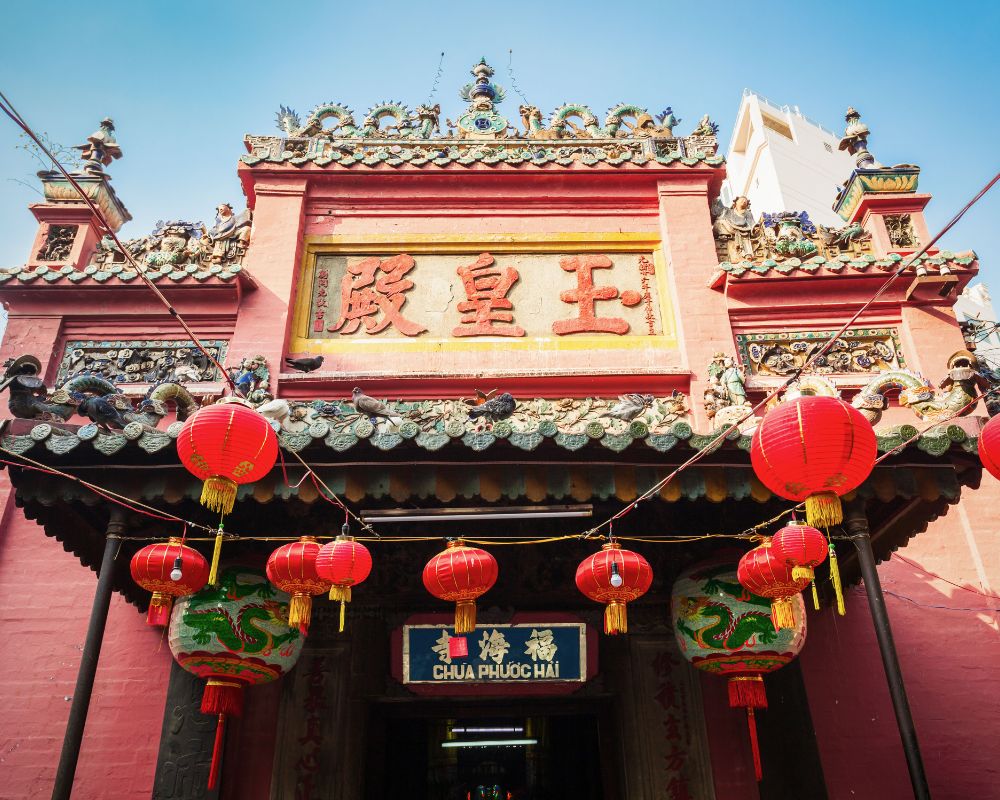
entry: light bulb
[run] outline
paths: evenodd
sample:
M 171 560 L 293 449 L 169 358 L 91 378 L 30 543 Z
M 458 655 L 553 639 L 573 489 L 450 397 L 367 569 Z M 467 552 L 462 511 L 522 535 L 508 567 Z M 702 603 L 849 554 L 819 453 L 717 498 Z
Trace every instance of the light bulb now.
M 175 582 L 180 580 L 183 576 L 182 569 L 182 560 L 180 556 L 175 558 L 172 571 L 170 573 L 170 579 Z
M 623 583 L 623 579 L 619 571 L 617 562 L 612 562 L 611 568 L 610 583 L 612 587 L 617 588 L 621 587 Z

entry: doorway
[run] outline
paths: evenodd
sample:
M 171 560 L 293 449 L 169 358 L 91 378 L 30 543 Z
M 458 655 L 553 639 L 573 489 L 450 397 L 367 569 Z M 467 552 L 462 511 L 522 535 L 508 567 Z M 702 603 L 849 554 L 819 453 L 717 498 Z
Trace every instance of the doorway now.
M 599 730 L 599 713 L 532 704 L 528 707 L 476 708 L 434 703 L 410 709 L 373 714 L 366 777 L 365 800 L 409 799 L 413 800 L 605 800 Z

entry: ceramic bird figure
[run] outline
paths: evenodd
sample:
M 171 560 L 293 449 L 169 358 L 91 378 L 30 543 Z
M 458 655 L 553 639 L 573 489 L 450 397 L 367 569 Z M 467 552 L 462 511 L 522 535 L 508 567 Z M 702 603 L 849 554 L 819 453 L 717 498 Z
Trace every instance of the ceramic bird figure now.
M 295 370 L 307 373 L 317 370 L 323 364 L 324 358 L 321 354 L 318 356 L 314 356 L 298 358 L 286 358 L 285 363 L 290 367 Z
M 104 397 L 83 397 L 77 407 L 77 413 L 88 418 L 93 422 L 106 428 L 124 429 L 129 423 L 115 406 Z
M 495 421 L 505 419 L 513 414 L 516 408 L 516 401 L 510 393 L 505 392 L 491 399 L 480 405 L 469 410 L 469 419 L 475 419 L 482 416 L 487 416 Z
M 390 423 L 397 426 L 403 422 L 402 418 L 392 413 L 388 405 L 382 401 L 367 395 L 359 388 L 355 387 L 352 392 L 352 402 L 357 411 L 373 420 L 380 417 L 388 419 Z
M 610 417 L 630 422 L 644 412 L 652 403 L 654 399 L 652 395 L 642 395 L 634 393 L 630 393 L 619 396 L 619 402 L 606 412 L 601 415 L 603 417 Z

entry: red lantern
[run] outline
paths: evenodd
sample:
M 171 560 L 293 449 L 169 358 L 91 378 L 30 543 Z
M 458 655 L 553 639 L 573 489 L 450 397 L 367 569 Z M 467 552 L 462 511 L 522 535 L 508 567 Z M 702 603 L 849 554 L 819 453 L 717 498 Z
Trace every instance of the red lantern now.
M 133 580 L 141 587 L 153 593 L 147 613 L 147 624 L 164 627 L 168 624 L 174 597 L 179 597 L 195 593 L 204 587 L 207 582 L 209 569 L 206 559 L 197 551 L 183 544 L 181 538 L 171 537 L 167 543 L 158 543 L 145 546 L 134 555 L 130 563 L 130 569 Z
M 321 578 L 331 583 L 329 599 L 340 602 L 340 616 L 339 631 L 344 631 L 345 603 L 350 602 L 352 598 L 352 587 L 363 582 L 369 575 L 372 568 L 372 558 L 367 548 L 349 535 L 344 534 L 322 546 L 316 560 L 316 571 Z
M 992 417 L 980 431 L 978 442 L 978 452 L 984 467 L 996 478 L 1000 479 L 1000 417 Z
M 841 523 L 843 518 L 839 497 L 853 490 L 867 478 L 873 468 L 877 450 L 875 434 L 870 424 L 859 411 L 838 398 L 822 396 L 803 396 L 782 403 L 767 413 L 757 427 L 752 439 L 751 460 L 756 475 L 767 488 L 786 499 L 805 502 L 807 519 L 810 525 L 825 527 Z
M 634 552 L 622 549 L 618 542 L 612 541 L 603 545 L 601 551 L 581 561 L 576 573 L 576 585 L 583 594 L 595 601 L 606 604 L 604 629 L 606 634 L 627 633 L 627 621 L 626 604 L 645 594 L 652 582 L 652 570 L 645 558 Z
M 806 579 L 810 581 L 814 580 L 814 568 L 823 562 L 827 557 L 828 543 L 822 532 L 815 528 L 794 520 L 775 533 L 771 541 L 771 547 L 775 556 L 792 567 L 791 575 L 793 580 Z
M 231 512 L 236 498 L 238 484 L 252 483 L 267 474 L 275 464 L 278 452 L 277 438 L 267 419 L 255 411 L 244 401 L 230 399 L 201 409 L 185 422 L 177 438 L 177 448 L 180 459 L 190 472 L 204 481 L 200 502 L 212 510 L 227 514 Z
M 448 542 L 446 549 L 436 555 L 425 565 L 422 576 L 425 587 L 431 594 L 443 600 L 456 602 L 455 632 L 459 634 L 474 632 L 476 624 L 476 610 L 475 599 L 490 589 L 496 582 L 498 575 L 498 566 L 493 556 L 480 548 L 466 546 L 462 540 L 456 539 Z
M 771 616 L 775 630 L 794 628 L 796 624 L 793 611 L 794 607 L 794 599 L 809 583 L 809 579 L 801 578 L 797 580 L 792 576 L 792 567 L 776 554 L 769 539 L 765 539 L 761 545 L 751 550 L 742 557 L 737 568 L 737 577 L 741 585 L 751 593 L 771 600 Z
M 289 543 L 280 547 L 271 554 L 266 565 L 266 573 L 268 580 L 278 588 L 291 596 L 289 610 L 289 625 L 298 627 L 303 633 L 307 632 L 311 618 L 312 596 L 325 593 L 330 587 L 330 582 L 319 575 L 317 569 L 317 559 L 321 548 L 315 537 L 303 536 L 296 542 Z

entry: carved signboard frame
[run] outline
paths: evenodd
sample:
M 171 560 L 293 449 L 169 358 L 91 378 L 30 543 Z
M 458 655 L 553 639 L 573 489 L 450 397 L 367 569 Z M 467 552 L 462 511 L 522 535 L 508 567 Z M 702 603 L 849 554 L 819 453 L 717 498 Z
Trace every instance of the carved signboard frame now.
M 474 351 L 528 352 L 633 349 L 678 350 L 678 338 L 673 299 L 661 242 L 658 236 L 645 232 L 455 235 L 407 234 L 401 237 L 388 235 L 344 236 L 305 236 L 288 351 L 330 354 L 358 352 L 359 346 L 372 354 L 433 352 L 443 354 Z M 659 331 L 651 335 L 586 334 L 509 337 L 446 337 L 422 335 L 387 339 L 358 332 L 354 337 L 311 338 L 311 311 L 313 290 L 319 257 L 330 254 L 395 256 L 402 253 L 414 256 L 427 255 L 447 256 L 488 253 L 498 257 L 509 254 L 538 255 L 634 254 L 651 256 L 655 270 L 653 282 Z M 332 293 L 339 292 L 339 287 L 331 286 Z

